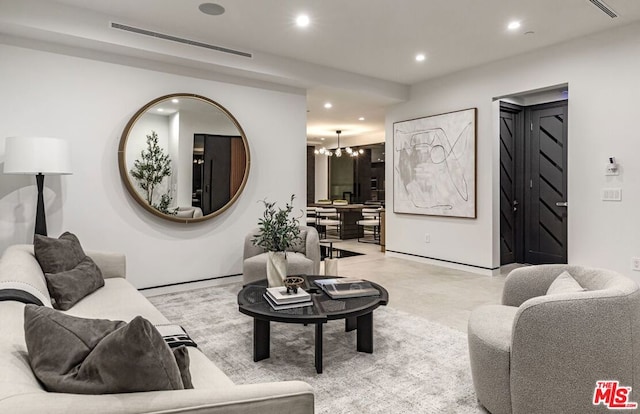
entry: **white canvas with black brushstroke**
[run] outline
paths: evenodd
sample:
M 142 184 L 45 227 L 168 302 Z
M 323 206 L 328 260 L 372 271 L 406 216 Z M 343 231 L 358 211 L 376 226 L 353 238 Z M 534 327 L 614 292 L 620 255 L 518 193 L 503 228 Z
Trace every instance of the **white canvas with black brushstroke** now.
M 476 108 L 411 120 L 394 123 L 393 135 L 394 185 L 394 212 L 399 213 L 419 214 L 471 218 L 476 218 Z

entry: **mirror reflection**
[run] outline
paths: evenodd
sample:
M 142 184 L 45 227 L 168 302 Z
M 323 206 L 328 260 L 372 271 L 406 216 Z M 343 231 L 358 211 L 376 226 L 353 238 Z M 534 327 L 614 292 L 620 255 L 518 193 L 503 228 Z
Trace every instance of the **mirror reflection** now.
M 183 222 L 198 221 L 215 216 L 230 206 L 242 191 L 248 175 L 249 165 L 249 152 L 245 135 L 235 118 L 224 108 L 213 101 L 198 95 L 175 94 L 156 99 L 139 110 L 126 127 L 121 140 L 119 152 L 120 173 L 130 193 L 147 210 L 166 219 Z

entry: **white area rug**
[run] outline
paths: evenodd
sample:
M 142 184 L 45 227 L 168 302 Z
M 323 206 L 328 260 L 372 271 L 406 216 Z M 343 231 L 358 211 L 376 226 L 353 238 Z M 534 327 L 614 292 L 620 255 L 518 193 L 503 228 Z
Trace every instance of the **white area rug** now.
M 252 350 L 253 319 L 238 312 L 237 293 L 241 288 L 238 284 L 156 296 L 150 299 L 169 320 L 183 326 L 205 354 L 237 384 L 289 380 L 302 380 L 312 385 L 315 391 L 316 413 L 324 414 L 351 413 L 485 413 L 477 404 L 471 381 L 466 335 L 452 329 L 388 307 L 381 307 L 374 311 L 374 354 L 356 352 L 356 332 L 344 332 L 344 320 L 330 322 L 324 326 L 324 372 L 317 375 L 314 365 L 314 327 L 294 324 L 271 323 L 271 355 L 269 359 L 253 363 Z

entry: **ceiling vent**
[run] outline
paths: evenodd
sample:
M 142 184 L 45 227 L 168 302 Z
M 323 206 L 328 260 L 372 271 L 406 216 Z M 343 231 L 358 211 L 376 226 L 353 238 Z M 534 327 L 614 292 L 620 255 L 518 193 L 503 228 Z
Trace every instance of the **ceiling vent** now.
M 609 17 L 614 18 L 618 17 L 618 14 L 610 7 L 602 1 L 600 0 L 588 0 L 597 7 L 603 12 L 609 16 Z
M 170 41 L 204 48 L 247 58 L 252 58 L 252 54 L 247 52 L 240 51 L 223 47 L 173 36 L 134 27 L 118 23 L 111 22 L 111 28 L 121 30 Z

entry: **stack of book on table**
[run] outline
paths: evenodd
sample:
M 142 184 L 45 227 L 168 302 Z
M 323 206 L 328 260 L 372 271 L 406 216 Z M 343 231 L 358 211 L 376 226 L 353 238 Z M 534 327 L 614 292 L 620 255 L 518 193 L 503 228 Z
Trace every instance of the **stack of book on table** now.
M 311 306 L 313 305 L 310 294 L 299 287 L 296 293 L 291 292 L 287 293 L 287 287 L 273 287 L 271 288 L 267 288 L 264 297 L 274 310 L 280 310 Z
M 345 278 L 333 278 L 329 279 L 318 279 L 313 282 L 322 289 L 327 295 L 333 299 L 351 298 L 355 297 L 372 296 L 379 296 L 380 292 L 369 282 L 361 279 Z

